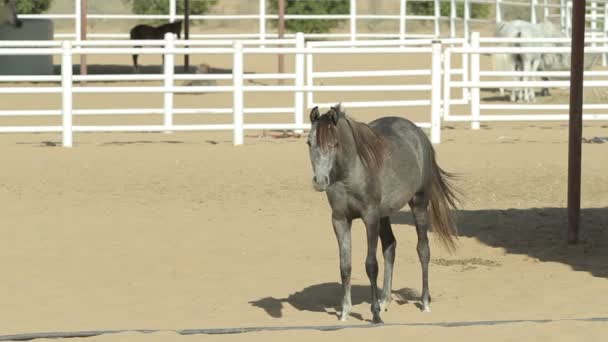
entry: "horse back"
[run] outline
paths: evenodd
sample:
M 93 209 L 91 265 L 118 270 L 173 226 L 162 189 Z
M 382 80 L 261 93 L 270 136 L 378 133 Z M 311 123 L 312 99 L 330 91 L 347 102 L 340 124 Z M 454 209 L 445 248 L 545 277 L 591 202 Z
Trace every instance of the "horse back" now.
M 370 128 L 382 137 L 385 142 L 385 152 L 387 156 L 380 175 L 382 184 L 383 206 L 390 208 L 403 206 L 411 199 L 414 194 L 424 190 L 429 182 L 432 169 L 433 153 L 432 145 L 422 129 L 409 120 L 399 117 L 384 117 L 373 121 L 369 124 Z

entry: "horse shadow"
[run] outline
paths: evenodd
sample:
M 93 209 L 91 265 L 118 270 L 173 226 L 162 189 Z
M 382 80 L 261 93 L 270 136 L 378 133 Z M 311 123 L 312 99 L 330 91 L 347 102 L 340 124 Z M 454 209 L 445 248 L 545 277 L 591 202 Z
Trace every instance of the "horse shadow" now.
M 286 298 L 265 297 L 248 303 L 253 306 L 263 309 L 268 315 L 274 318 L 279 318 L 283 317 L 283 309 L 286 304 L 290 305 L 297 310 L 324 313 L 333 316 L 339 317 L 339 313 L 341 309 L 342 287 L 340 283 L 334 282 L 313 285 L 291 294 Z M 420 294 L 409 288 L 404 288 L 397 290 L 393 290 L 393 303 L 390 305 L 403 305 L 412 302 L 416 302 L 420 299 Z M 351 300 L 353 305 L 367 303 L 371 305 L 369 285 L 351 285 Z M 366 321 L 361 314 L 351 312 L 350 316 L 361 321 Z
M 487 246 L 502 248 L 508 253 L 526 255 L 541 262 L 557 262 L 571 266 L 573 270 L 587 272 L 596 277 L 608 278 L 608 208 L 586 208 L 581 210 L 581 219 L 579 244 L 567 244 L 567 208 L 541 208 L 493 210 L 462 210 L 457 213 L 459 236 L 474 238 Z M 414 224 L 411 213 L 403 211 L 391 217 L 392 224 Z

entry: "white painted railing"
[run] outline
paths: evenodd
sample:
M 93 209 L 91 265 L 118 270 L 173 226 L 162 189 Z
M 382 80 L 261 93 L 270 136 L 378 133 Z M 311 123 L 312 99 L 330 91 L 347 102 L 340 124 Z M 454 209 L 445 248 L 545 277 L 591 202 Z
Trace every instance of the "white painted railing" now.
M 243 144 L 244 130 L 271 130 L 276 129 L 302 131 L 310 127 L 304 121 L 304 108 L 312 108 L 310 103 L 305 107 L 304 93 L 325 92 L 396 92 L 424 90 L 430 92 L 430 99 L 423 102 L 430 108 L 430 120 L 419 125 L 430 129 L 433 143 L 440 143 L 441 91 L 441 44 L 438 42 L 421 47 L 402 40 L 400 46 L 376 46 L 363 44 L 348 47 L 316 46 L 305 47 L 303 34 L 297 34 L 295 40 L 255 40 L 215 42 L 201 41 L 176 41 L 172 34 L 167 34 L 165 41 L 102 41 L 0 42 L 0 55 L 61 55 L 61 76 L 0 76 L 0 82 L 61 82 L 61 86 L 30 87 L 22 86 L 0 87 L 0 94 L 61 94 L 62 105 L 60 110 L 0 110 L 0 116 L 62 116 L 62 126 L 22 126 L 0 127 L 0 133 L 23 132 L 62 132 L 64 146 L 72 146 L 74 132 L 158 132 L 221 130 L 232 130 L 234 134 L 234 145 Z M 430 58 L 430 67 L 423 72 L 431 77 L 427 84 L 377 85 L 323 85 L 305 84 L 306 74 L 305 55 L 312 56 L 322 54 L 427 54 Z M 163 54 L 165 62 L 162 74 L 94 75 L 73 75 L 72 55 L 119 55 L 135 54 Z M 163 108 L 105 109 L 75 109 L 72 102 L 73 94 L 90 94 L 113 93 L 142 93 L 163 94 Z M 232 55 L 233 63 L 231 74 L 198 74 L 182 75 L 174 73 L 175 63 L 174 54 L 223 54 Z M 283 74 L 243 74 L 243 64 L 248 54 L 280 54 L 296 54 L 294 72 Z M 127 115 L 163 114 L 163 125 L 73 125 L 73 115 Z M 174 108 L 174 94 L 216 92 L 232 93 L 233 108 Z M 243 99 L 246 92 L 294 92 L 294 106 L 286 108 L 245 108 Z M 174 124 L 174 114 L 202 114 L 206 113 L 233 114 L 232 124 L 186 125 Z M 293 120 L 288 123 L 266 124 L 245 124 L 244 115 L 256 113 L 293 113 Z M 79 85 L 74 82 L 97 81 L 144 81 L 163 80 L 163 86 L 109 86 Z M 194 86 L 176 86 L 174 80 L 232 80 L 232 85 Z M 293 79 L 294 85 L 272 86 L 245 85 L 245 79 Z M 369 76 L 369 72 L 354 71 L 343 75 L 352 77 Z M 365 107 L 381 107 L 387 104 L 367 102 Z M 273 45 L 291 43 L 291 47 L 275 47 Z M 128 45 L 143 45 L 139 49 Z
M 441 16 L 441 7 L 445 0 L 409 0 L 410 3 L 419 2 L 434 2 L 433 15 L 415 15 L 407 12 L 408 0 L 399 0 L 399 12 L 394 14 L 362 14 L 357 12 L 357 0 L 350 0 L 349 13 L 335 15 L 327 14 L 285 14 L 285 20 L 303 19 L 308 20 L 316 19 L 327 20 L 339 19 L 348 21 L 348 32 L 340 33 L 328 33 L 306 34 L 306 38 L 335 38 L 353 40 L 374 38 L 389 39 L 396 39 L 430 37 L 456 37 L 456 24 L 460 22 L 463 26 L 464 37 L 468 37 L 470 32 L 470 24 L 476 22 L 493 22 L 491 19 L 471 18 L 472 6 L 479 4 L 494 6 L 496 15 L 494 21 L 501 21 L 506 8 L 521 7 L 529 8 L 531 22 L 539 22 L 538 10 L 542 10 L 542 19 L 557 20 L 564 30 L 569 32 L 571 25 L 571 0 L 449 0 L 452 6 L 448 16 Z M 258 32 L 226 34 L 191 34 L 189 38 L 198 39 L 272 39 L 277 38 L 277 33 L 268 31 L 268 21 L 278 19 L 278 15 L 268 13 L 269 1 L 259 0 L 258 13 L 226 15 L 190 15 L 191 20 L 226 21 L 258 21 Z M 176 0 L 166 0 L 170 2 L 169 13 L 154 15 L 120 14 L 87 14 L 87 20 L 105 20 L 136 21 L 161 19 L 171 21 L 183 19 L 183 15 L 176 12 Z M 607 9 L 606 0 L 587 0 L 588 6 L 587 18 L 590 23 L 590 34 L 595 38 L 599 32 L 602 37 L 608 28 L 605 18 Z M 56 33 L 56 38 L 80 38 L 81 16 L 80 0 L 75 0 L 74 13 L 57 14 L 19 15 L 23 18 L 43 18 L 55 20 L 70 20 L 74 22 L 74 29 L 72 33 Z M 369 20 L 398 20 L 399 32 L 363 33 L 357 31 L 361 23 Z M 419 34 L 408 32 L 407 25 L 411 21 L 433 21 L 433 33 Z M 120 33 L 95 33 L 91 32 L 86 35 L 90 38 L 114 39 L 129 38 L 128 32 Z M 464 18 L 457 17 L 456 3 L 464 3 Z M 449 34 L 441 34 L 441 24 L 445 21 L 449 21 Z M 295 38 L 295 34 L 287 33 L 286 37 Z M 603 30 L 597 29 L 600 21 L 603 26 Z M 299 0 L 303 1 L 316 1 L 314 0 Z
M 535 88 L 562 87 L 569 87 L 570 80 L 554 81 L 528 81 L 524 83 L 514 78 L 523 76 L 532 77 L 558 77 L 569 78 L 571 71 L 541 71 L 533 72 L 511 71 L 486 71 L 481 69 L 480 54 L 544 53 L 570 53 L 570 47 L 532 47 L 480 46 L 481 42 L 498 44 L 510 42 L 529 43 L 538 43 L 557 42 L 569 44 L 568 38 L 537 39 L 530 39 L 480 38 L 479 33 L 473 32 L 470 47 L 459 47 L 453 48 L 447 47 L 444 51 L 444 70 L 450 70 L 450 60 L 453 55 L 461 54 L 470 57 L 470 81 L 455 81 L 450 78 L 451 72 L 444 73 L 443 112 L 443 121 L 471 122 L 471 129 L 480 129 L 480 122 L 489 121 L 551 121 L 568 120 L 568 104 L 544 104 L 528 103 L 524 104 L 516 103 L 492 104 L 482 103 L 479 91 L 483 88 L 514 88 L 531 87 Z M 470 89 L 470 115 L 456 115 L 451 112 L 451 106 L 455 103 L 450 97 L 452 89 Z M 584 88 L 591 88 L 608 87 L 608 71 L 585 71 Z M 608 54 L 607 38 L 594 38 L 586 41 L 585 54 Z M 582 115 L 584 120 L 608 120 L 608 114 L 587 114 Z M 584 104 L 584 110 L 601 110 L 608 109 L 608 103 L 604 104 Z M 485 110 L 500 111 L 508 111 L 508 114 L 483 114 Z M 484 80 L 485 77 L 507 77 L 511 80 Z M 552 112 L 546 111 L 564 111 L 563 115 Z M 604 79 L 588 79 L 588 77 L 604 77 Z M 599 42 L 603 46 L 592 46 Z M 530 110 L 539 114 L 529 114 Z
M 62 132 L 64 146 L 72 146 L 74 133 L 83 132 L 162 132 L 224 130 L 233 131 L 235 145 L 243 144 L 245 130 L 292 130 L 300 132 L 310 128 L 304 119 L 304 111 L 315 106 L 327 107 L 332 104 L 315 102 L 314 92 L 390 92 L 425 91 L 428 96 L 415 100 L 342 102 L 348 107 L 398 107 L 417 106 L 428 107 L 430 120 L 415 123 L 429 129 L 432 142 L 439 143 L 441 139 L 441 121 L 471 122 L 472 128 L 477 129 L 483 121 L 541 121 L 566 120 L 568 115 L 554 112 L 568 110 L 568 104 L 552 104 L 482 103 L 481 88 L 513 88 L 522 86 L 522 82 L 506 79 L 497 81 L 486 78 L 525 76 L 569 77 L 569 71 L 522 72 L 482 70 L 480 60 L 481 54 L 536 52 L 570 53 L 570 47 L 507 47 L 490 45 L 509 42 L 570 42 L 565 38 L 543 39 L 512 39 L 481 37 L 475 32 L 470 41 L 458 39 L 430 40 L 432 39 L 310 42 L 306 45 L 302 34 L 297 34 L 296 39 L 274 40 L 254 40 L 188 41 L 176 40 L 169 33 L 164 41 L 26 41 L 22 42 L 0 41 L 0 55 L 61 55 L 61 74 L 38 76 L 0 76 L 0 83 L 39 82 L 53 82 L 59 84 L 50 86 L 22 86 L 0 87 L 0 94 L 61 94 L 62 108 L 29 110 L 1 108 L 0 116 L 62 116 L 62 124 L 55 126 L 24 126 L 0 127 L 0 132 Z M 121 55 L 132 54 L 164 54 L 165 65 L 160 74 L 88 75 L 72 75 L 72 56 L 90 54 Z M 423 55 L 430 57 L 428 67 L 416 69 L 319 71 L 314 68 L 316 55 L 374 54 Z M 72 101 L 73 94 L 138 93 L 162 94 L 163 108 L 120 108 L 86 109 L 74 108 Z M 233 57 L 232 72 L 223 74 L 175 74 L 175 54 L 221 54 Z M 249 74 L 244 73 L 243 65 L 250 54 L 295 54 L 294 72 Z M 72 116 L 99 115 L 163 115 L 162 125 L 73 125 Z M 194 93 L 232 93 L 232 106 L 225 108 L 175 108 L 174 94 Z M 244 103 L 244 94 L 254 92 L 281 92 L 294 93 L 293 107 L 247 108 Z M 402 84 L 346 85 L 316 85 L 315 81 L 321 79 L 375 77 L 404 77 Z M 232 124 L 180 125 L 174 123 L 174 115 L 217 114 L 232 115 Z M 293 117 L 282 123 L 254 124 L 246 123 L 246 115 L 262 113 L 289 114 Z M 608 70 L 585 71 L 585 77 L 595 77 L 584 81 L 584 88 L 608 87 Z M 96 81 L 163 81 L 161 86 L 97 86 L 93 84 L 82 85 L 77 83 Z M 587 41 L 586 53 L 608 54 L 607 38 L 594 38 Z M 174 84 L 179 80 L 232 80 L 232 85 L 182 86 Z M 246 85 L 244 80 L 285 79 L 294 82 L 289 85 L 274 86 Z M 568 87 L 569 81 L 528 81 L 526 87 Z M 594 111 L 608 109 L 608 103 L 584 104 L 584 110 Z M 608 120 L 608 114 L 585 113 L 584 120 Z M 453 105 L 469 105 L 466 115 L 453 113 Z M 487 114 L 486 111 L 508 111 L 508 114 Z M 462 91 L 462 97 L 451 98 L 455 90 Z M 417 77 L 416 85 L 406 80 L 410 77 Z M 461 61 L 461 66 L 452 68 L 453 61 Z

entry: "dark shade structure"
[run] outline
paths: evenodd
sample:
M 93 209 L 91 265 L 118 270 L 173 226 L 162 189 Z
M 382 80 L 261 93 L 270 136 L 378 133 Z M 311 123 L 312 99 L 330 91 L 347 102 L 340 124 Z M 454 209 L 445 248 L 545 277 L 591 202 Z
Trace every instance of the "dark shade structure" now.
M 585 31 L 585 26 L 586 0 L 577 0 L 573 1 L 572 22 L 571 53 L 570 99 L 569 116 L 569 144 L 568 167 L 568 243 L 577 243 L 579 238 L 580 215 L 581 187 L 582 118 L 583 88 L 584 53 Z

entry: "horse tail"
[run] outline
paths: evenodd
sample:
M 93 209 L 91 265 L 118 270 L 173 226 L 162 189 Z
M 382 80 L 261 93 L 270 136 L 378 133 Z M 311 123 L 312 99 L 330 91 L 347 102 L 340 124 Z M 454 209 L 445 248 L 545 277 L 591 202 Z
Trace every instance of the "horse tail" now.
M 429 211 L 431 231 L 435 232 L 440 241 L 449 252 L 453 252 L 456 248 L 456 241 L 458 233 L 455 216 L 456 204 L 458 200 L 455 187 L 450 182 L 456 178 L 455 174 L 447 172 L 440 168 L 436 160 L 434 149 L 432 149 L 432 156 L 431 175 L 429 196 L 430 200 L 430 211 Z

